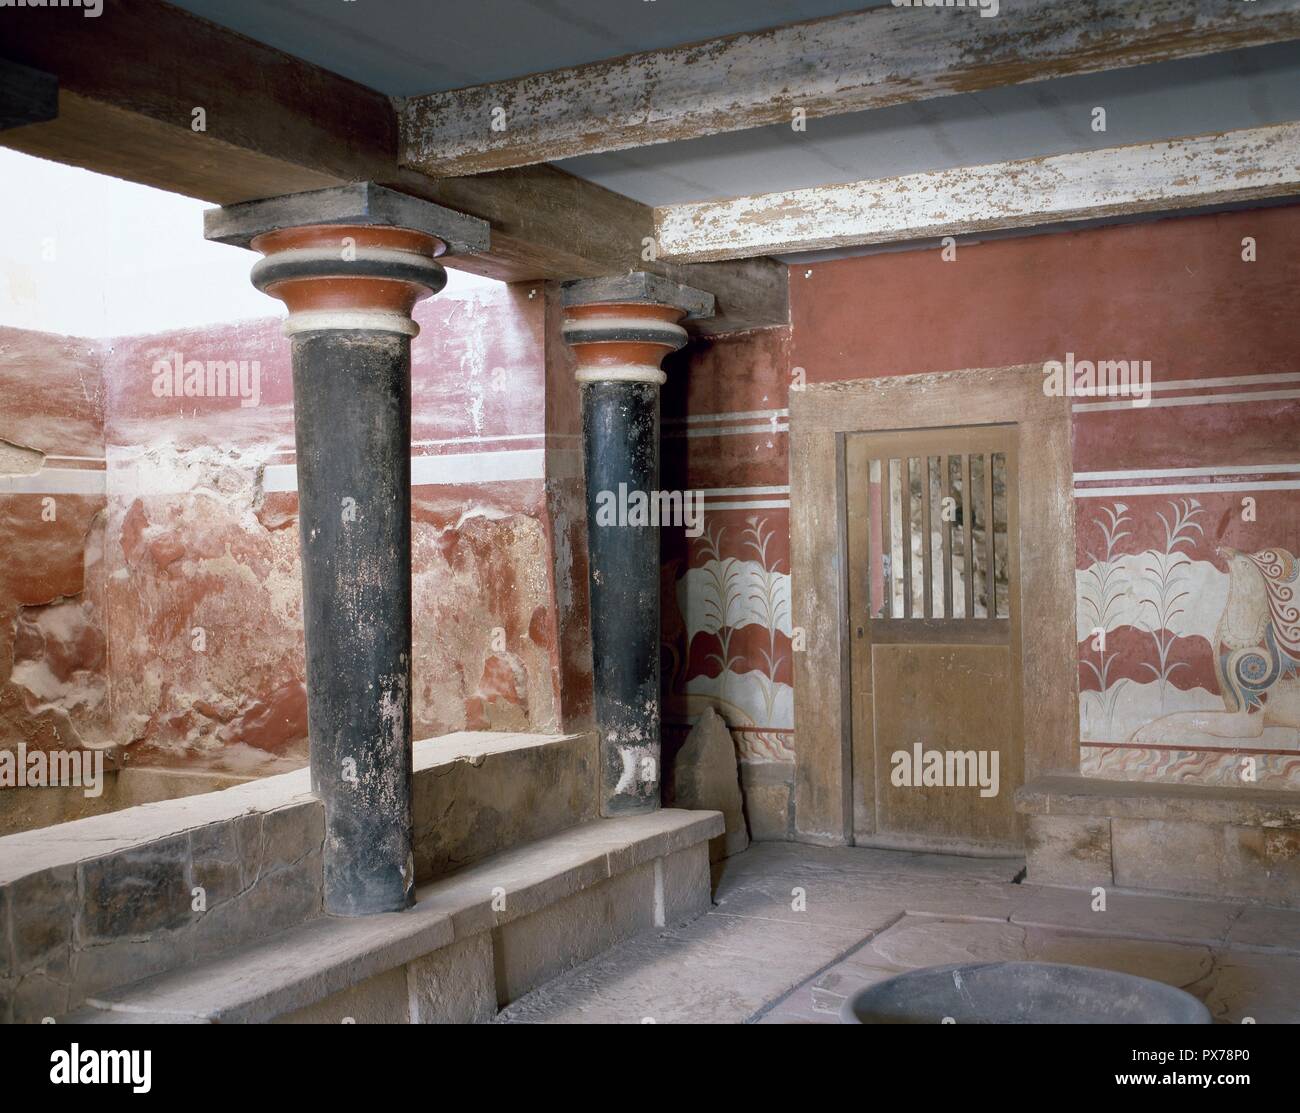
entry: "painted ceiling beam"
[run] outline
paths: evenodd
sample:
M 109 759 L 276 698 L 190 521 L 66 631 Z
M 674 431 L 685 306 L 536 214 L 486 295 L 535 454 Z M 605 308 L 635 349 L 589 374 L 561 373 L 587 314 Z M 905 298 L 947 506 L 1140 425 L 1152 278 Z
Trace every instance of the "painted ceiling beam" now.
M 463 175 L 790 122 L 797 108 L 814 118 L 999 87 L 1201 55 L 1300 38 L 1300 0 L 1093 0 L 1083 3 L 1037 0 L 985 0 L 991 19 L 971 0 L 968 7 L 922 7 L 922 0 L 908 0 L 917 6 L 888 6 L 407 99 L 399 103 L 404 164 L 437 176 Z
M 112 0 L 102 19 L 86 19 L 77 9 L 6 8 L 0 19 L 0 56 L 49 75 L 50 92 L 58 81 L 58 119 L 0 131 L 1 146 L 223 205 L 369 180 L 487 221 L 493 226 L 488 250 L 454 257 L 457 268 L 506 281 L 561 280 L 649 270 L 716 294 L 718 313 L 699 330 L 715 332 L 789 324 L 786 268 L 771 259 L 714 267 L 675 267 L 643 258 L 654 231 L 650 207 L 549 166 L 535 166 L 472 178 L 439 180 L 398 165 L 398 119 L 389 97 L 157 0 Z
M 1290 123 L 1111 148 L 705 202 L 664 206 L 654 210 L 659 259 L 679 262 L 730 259 L 906 241 L 1225 204 L 1300 195 L 1300 123 Z

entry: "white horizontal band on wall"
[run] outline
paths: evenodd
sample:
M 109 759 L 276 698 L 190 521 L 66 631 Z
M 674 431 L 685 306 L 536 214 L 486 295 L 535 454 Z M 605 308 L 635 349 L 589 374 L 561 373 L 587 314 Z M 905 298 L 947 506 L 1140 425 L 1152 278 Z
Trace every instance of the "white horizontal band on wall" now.
M 1185 484 L 1158 484 L 1117 487 L 1075 488 L 1074 498 L 1096 498 L 1129 497 L 1156 494 L 1204 494 L 1216 492 L 1245 492 L 1269 490 L 1300 490 L 1300 480 L 1290 481 L 1267 481 Z
M 783 422 L 778 424 L 764 424 L 709 428 L 687 428 L 678 427 L 665 430 L 663 435 L 667 438 L 679 439 L 741 435 L 768 435 L 788 432 L 788 423 Z
M 698 424 L 711 422 L 760 420 L 770 421 L 773 417 L 788 418 L 789 410 L 785 408 L 764 410 L 737 411 L 709 414 L 689 415 L 682 417 L 664 419 L 663 424 L 667 426 Z
M 1139 404 L 1132 398 L 1111 401 L 1078 403 L 1072 405 L 1073 412 L 1090 412 L 1146 409 L 1183 406 L 1246 403 L 1300 398 L 1300 390 L 1274 390 L 1267 391 L 1193 395 L 1166 398 L 1154 397 Z
M 704 506 L 705 511 L 758 509 L 788 509 L 791 505 L 789 499 L 783 500 L 760 500 L 729 502 L 709 502 Z
M 767 486 L 716 488 L 701 489 L 700 493 L 707 499 L 751 495 L 789 495 L 790 488 L 787 484 L 777 486 Z
M 106 472 L 101 469 L 69 468 L 44 468 L 37 472 L 26 475 L 0 475 L 0 494 L 72 494 L 90 496 L 106 494 Z
M 411 440 L 412 447 L 423 447 L 468 444 L 481 444 L 528 440 L 546 441 L 549 437 L 544 431 L 534 433 L 503 434 L 493 435 L 478 435 L 446 438 Z M 549 439 L 554 440 L 558 438 L 558 434 L 551 434 Z
M 1159 469 L 1134 469 L 1118 471 L 1081 472 L 1073 474 L 1075 484 L 1095 482 L 1111 482 L 1119 480 L 1153 480 L 1198 477 L 1213 477 L 1233 475 L 1267 475 L 1293 473 L 1300 473 L 1300 463 L 1290 464 L 1270 464 L 1219 466 Z
M 1155 391 L 1192 390 L 1226 387 L 1233 388 L 1244 386 L 1300 382 L 1300 372 L 1291 373 L 1287 372 L 1234 376 L 1200 379 L 1168 380 L 1151 381 L 1151 389 Z
M 1300 480 L 1266 479 L 1217 482 L 1220 477 L 1241 476 L 1300 475 L 1300 463 L 1282 463 L 1080 472 L 1074 474 L 1075 497 L 1119 497 L 1128 495 L 1235 491 L 1300 489 Z M 545 449 L 528 449 L 412 456 L 412 482 L 416 485 L 448 485 L 543 479 L 545 475 Z M 63 494 L 104 495 L 108 473 L 101 469 L 73 468 L 44 468 L 32 474 L 0 476 L 0 494 Z M 790 487 L 786 484 L 699 489 L 709 509 L 788 507 Z M 296 491 L 296 466 L 290 463 L 267 465 L 264 474 L 264 489 L 268 492 Z M 1082 486 L 1078 484 L 1125 482 L 1125 486 Z M 1158 480 L 1201 480 L 1201 482 L 1162 483 Z
M 494 452 L 415 456 L 411 458 L 411 486 L 477 485 L 481 483 L 544 479 L 545 452 L 541 449 L 525 449 Z M 265 470 L 263 488 L 267 493 L 297 491 L 296 464 L 269 465 Z

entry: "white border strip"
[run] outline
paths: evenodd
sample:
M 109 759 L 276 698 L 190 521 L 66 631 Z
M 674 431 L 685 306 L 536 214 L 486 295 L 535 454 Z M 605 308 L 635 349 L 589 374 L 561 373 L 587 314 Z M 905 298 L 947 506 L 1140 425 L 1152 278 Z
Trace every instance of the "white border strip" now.
M 1300 372 L 1292 373 L 1275 373 L 1199 379 L 1151 381 L 1151 389 L 1155 391 L 1190 390 L 1205 388 L 1232 387 L 1290 382 L 1300 382 Z
M 72 468 L 44 468 L 37 472 L 25 475 L 0 475 L 0 495 L 11 494 L 51 494 L 104 495 L 107 489 L 106 480 L 107 472 L 102 469 Z
M 1074 498 L 1093 498 L 1126 497 L 1153 494 L 1201 494 L 1224 491 L 1300 490 L 1300 480 L 1286 481 L 1239 482 L 1216 484 L 1156 484 L 1143 486 L 1080 488 L 1074 490 Z
M 788 408 L 746 411 L 733 411 L 714 414 L 708 414 L 688 415 L 684 418 L 677 418 L 665 419 L 663 423 L 666 426 L 689 424 L 700 424 L 709 422 L 759 420 L 769 421 L 774 416 L 781 418 L 788 418 L 789 414 Z
M 1277 390 L 1268 391 L 1214 394 L 1168 398 L 1153 398 L 1141 405 L 1137 405 L 1133 399 L 1105 402 L 1073 403 L 1072 408 L 1073 413 L 1126 410 L 1130 409 L 1139 410 L 1165 407 L 1256 402 L 1300 398 L 1300 390 Z
M 508 434 L 494 435 L 483 435 L 449 438 L 413 440 L 411 443 L 413 447 L 422 447 L 474 443 L 479 444 L 528 440 L 545 440 L 547 436 L 545 432 L 533 433 Z
M 411 456 L 412 485 L 476 485 L 481 483 L 544 479 L 546 450 L 541 448 L 470 453 Z M 106 490 L 107 471 L 99 469 L 69 468 L 45 468 L 29 475 L 0 476 L 0 494 L 66 494 L 103 495 Z M 711 509 L 761 508 L 789 506 L 789 485 L 710 488 L 700 492 Z M 271 463 L 264 468 L 263 490 L 269 493 L 297 491 L 296 463 Z
M 667 429 L 664 433 L 664 437 L 673 439 L 743 435 L 769 435 L 788 432 L 788 423 L 779 423 L 775 425 L 771 424 L 694 429 L 688 428 Z
M 1212 467 L 1200 467 L 1161 469 L 1134 469 L 1123 471 L 1082 472 L 1073 474 L 1075 483 L 1123 480 L 1156 479 L 1203 476 L 1272 474 L 1281 473 L 1300 473 L 1300 463 L 1290 464 L 1247 465 Z
M 701 493 L 707 499 L 751 495 L 789 495 L 791 488 L 787 485 L 779 486 L 763 486 L 701 489 Z
M 544 479 L 545 449 L 531 449 L 439 456 L 420 456 L 412 459 L 412 485 L 474 485 L 485 482 L 500 482 Z
M 545 452 L 542 448 L 480 453 L 468 453 L 437 456 L 415 456 L 411 458 L 411 487 L 461 485 L 473 486 L 485 483 L 544 479 Z M 267 465 L 264 474 L 263 488 L 267 493 L 297 491 L 296 465 L 292 464 Z

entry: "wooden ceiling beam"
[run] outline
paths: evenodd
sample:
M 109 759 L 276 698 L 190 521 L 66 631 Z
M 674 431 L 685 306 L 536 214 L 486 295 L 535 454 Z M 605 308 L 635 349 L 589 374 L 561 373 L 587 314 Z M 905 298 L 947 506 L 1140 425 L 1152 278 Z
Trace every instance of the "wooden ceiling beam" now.
M 402 161 L 437 176 L 468 174 L 791 122 L 797 109 L 814 118 L 963 93 L 1300 39 L 1300 0 L 1089 0 L 1085 4 L 1052 0 L 966 0 L 966 7 L 927 7 L 886 6 L 476 86 L 409 98 L 401 103 Z
M 85 19 L 78 9 L 6 8 L 0 56 L 58 78 L 58 119 L 0 132 L 0 145 L 222 205 L 368 180 L 480 217 L 492 225 L 491 247 L 484 254 L 456 256 L 457 268 L 510 282 L 590 277 L 653 269 L 715 293 L 720 311 L 709 332 L 788 324 L 786 269 L 771 259 L 741 266 L 669 268 L 642 257 L 654 234 L 650 207 L 545 165 L 466 178 L 435 179 L 397 164 L 398 126 L 393 102 L 377 92 L 157 0 L 112 0 L 102 19 Z
M 750 196 L 718 201 L 665 206 L 655 209 L 659 259 L 682 262 L 731 259 L 927 239 L 1066 222 L 1212 206 L 1300 195 L 1300 123 L 1295 122 L 1193 137 Z

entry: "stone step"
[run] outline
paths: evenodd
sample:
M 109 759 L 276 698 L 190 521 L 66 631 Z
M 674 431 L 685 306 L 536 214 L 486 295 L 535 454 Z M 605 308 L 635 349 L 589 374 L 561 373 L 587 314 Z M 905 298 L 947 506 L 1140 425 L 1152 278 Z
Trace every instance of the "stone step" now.
M 1111 884 L 1120 888 L 1249 901 L 1284 908 L 1300 908 L 1300 793 L 1247 788 L 1119 781 L 1079 776 L 1052 776 L 1029 783 L 1016 791 L 1016 809 L 1027 817 L 1026 838 L 1027 882 L 1083 888 Z
M 710 908 L 708 841 L 724 830 L 721 813 L 667 809 L 643 815 L 592 821 L 506 851 L 418 888 L 416 905 L 408 911 L 351 919 L 325 916 L 239 950 L 95 997 L 64 1020 L 75 1023 L 204 1022 L 467 1022 L 492 1020 L 498 1010 L 552 977 L 647 929 L 685 922 Z

